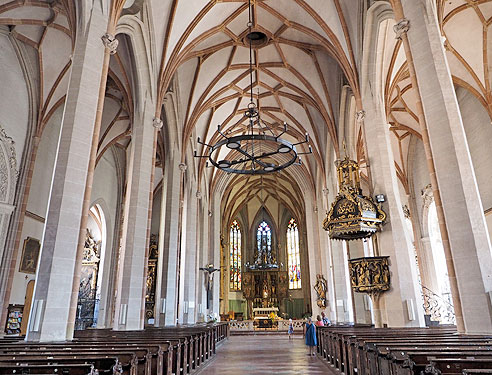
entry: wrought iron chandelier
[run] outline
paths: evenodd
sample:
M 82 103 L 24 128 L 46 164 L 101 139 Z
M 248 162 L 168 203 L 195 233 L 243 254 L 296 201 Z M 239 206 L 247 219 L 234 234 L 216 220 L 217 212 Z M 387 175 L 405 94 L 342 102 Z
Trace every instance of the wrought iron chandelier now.
M 253 97 L 253 47 L 251 43 L 266 39 L 266 35 L 258 31 L 253 31 L 251 0 L 249 0 L 249 18 L 248 27 L 249 31 L 246 37 L 249 47 L 250 101 L 244 115 L 248 120 L 247 133 L 230 137 L 222 131 L 221 125 L 218 125 L 217 132 L 221 139 L 213 144 L 204 143 L 198 136 L 197 142 L 205 147 L 204 155 L 198 155 L 196 150 L 194 156 L 200 158 L 208 158 L 213 166 L 228 173 L 259 175 L 280 171 L 292 165 L 301 165 L 301 155 L 312 153 L 312 148 L 308 144 L 308 152 L 298 152 L 296 146 L 309 143 L 309 137 L 307 133 L 301 142 L 293 143 L 281 138 L 287 131 L 287 124 L 283 122 L 283 130 L 278 134 L 266 123 L 261 120 L 259 104 L 255 103 Z M 225 159 L 223 149 L 227 152 Z

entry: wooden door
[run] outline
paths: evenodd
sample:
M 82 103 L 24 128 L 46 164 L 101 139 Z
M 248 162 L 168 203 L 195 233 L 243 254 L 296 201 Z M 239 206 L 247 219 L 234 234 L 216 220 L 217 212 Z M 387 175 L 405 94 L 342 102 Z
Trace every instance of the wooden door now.
M 26 293 L 23 312 L 23 316 L 21 324 L 21 335 L 26 335 L 32 301 L 34 286 L 34 280 L 32 280 L 28 282 L 26 289 Z

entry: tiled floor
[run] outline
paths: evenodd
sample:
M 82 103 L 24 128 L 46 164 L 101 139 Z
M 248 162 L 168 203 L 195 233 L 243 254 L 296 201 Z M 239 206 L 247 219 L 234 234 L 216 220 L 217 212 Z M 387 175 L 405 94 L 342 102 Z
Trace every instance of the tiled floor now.
M 273 374 L 277 375 L 284 374 L 336 374 L 329 366 L 317 357 L 308 356 L 308 350 L 302 337 L 298 336 L 289 341 L 287 335 L 257 335 L 255 336 L 232 336 L 218 348 L 216 357 L 196 373 L 200 375 L 258 375 Z

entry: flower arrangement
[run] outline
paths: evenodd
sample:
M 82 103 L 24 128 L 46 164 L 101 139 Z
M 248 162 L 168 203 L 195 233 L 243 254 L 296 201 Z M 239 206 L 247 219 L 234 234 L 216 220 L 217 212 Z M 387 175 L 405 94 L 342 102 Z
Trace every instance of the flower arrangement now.
M 272 323 L 277 319 L 278 319 L 278 318 L 275 312 L 271 312 L 269 315 L 269 319 L 273 322 Z

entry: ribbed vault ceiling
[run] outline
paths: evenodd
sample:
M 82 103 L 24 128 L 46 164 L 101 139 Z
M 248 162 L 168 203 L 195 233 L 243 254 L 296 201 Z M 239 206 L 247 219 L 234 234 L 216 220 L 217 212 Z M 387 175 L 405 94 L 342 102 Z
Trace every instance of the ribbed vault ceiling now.
M 302 166 L 294 166 L 280 172 L 282 181 L 286 182 L 304 178 L 308 187 L 314 189 L 318 181 L 326 180 L 324 161 L 333 148 L 338 152 L 337 124 L 338 118 L 338 104 L 341 84 L 346 81 L 356 92 L 358 87 L 353 40 L 357 33 L 357 15 L 360 2 L 355 0 L 252 0 L 253 30 L 263 32 L 269 40 L 262 46 L 254 49 L 253 84 L 254 100 L 258 101 L 262 120 L 274 129 L 286 122 L 290 126 L 285 138 L 293 143 L 301 141 L 306 133 L 310 136 L 313 154 L 305 158 Z M 184 160 L 191 148 L 195 148 L 199 153 L 205 150 L 195 142 L 197 137 L 211 144 L 218 140 L 217 125 L 222 124 L 222 131 L 229 135 L 245 134 L 247 122 L 243 114 L 250 99 L 249 50 L 245 38 L 249 31 L 247 26 L 249 9 L 247 0 L 204 1 L 177 1 L 173 3 L 171 21 L 168 25 L 161 76 L 161 90 L 165 91 L 175 76 L 179 85 L 179 102 L 183 118 L 182 139 Z M 205 159 L 197 164 L 199 180 L 207 179 L 212 191 L 217 187 L 226 193 L 238 188 L 226 188 L 227 184 L 238 184 L 247 190 L 255 179 L 245 179 L 228 176 L 225 185 L 221 171 L 205 168 Z M 291 185 L 289 189 L 294 195 L 302 192 Z M 238 192 L 239 196 L 246 197 L 252 193 Z M 302 145 L 300 152 L 308 150 Z M 292 201 L 287 206 L 298 204 Z

